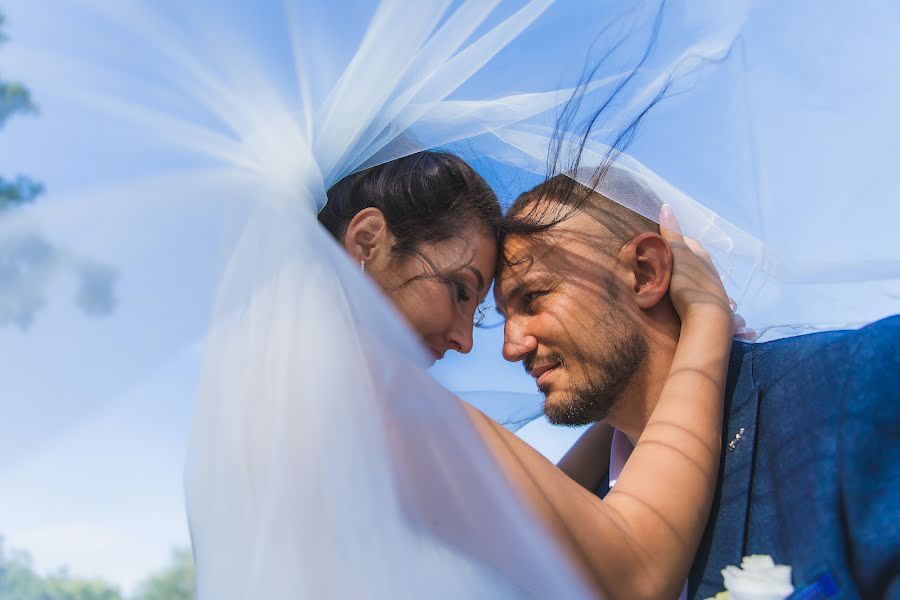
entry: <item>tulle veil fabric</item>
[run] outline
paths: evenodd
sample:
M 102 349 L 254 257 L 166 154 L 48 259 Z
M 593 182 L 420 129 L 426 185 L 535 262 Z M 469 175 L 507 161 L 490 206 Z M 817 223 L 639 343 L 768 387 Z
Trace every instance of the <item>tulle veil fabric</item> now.
M 141 445 L 141 422 L 171 389 L 146 391 L 140 384 L 178 348 L 202 356 L 185 484 L 200 598 L 375 597 L 421 598 L 588 597 L 577 572 L 513 493 L 478 441 L 453 395 L 430 378 L 427 358 L 397 313 L 315 222 L 329 186 L 354 171 L 426 148 L 442 147 L 529 174 L 545 175 L 563 104 L 581 98 L 561 143 L 580 146 L 586 116 L 606 102 L 578 164 L 549 164 L 578 178 L 609 161 L 674 207 L 687 233 L 709 246 L 743 315 L 756 327 L 868 321 L 897 310 L 899 260 L 891 226 L 897 214 L 882 167 L 896 154 L 898 128 L 888 118 L 900 91 L 895 82 L 857 68 L 877 58 L 884 74 L 900 64 L 888 17 L 899 10 L 886 3 L 860 5 L 846 23 L 843 9 L 819 10 L 819 3 L 616 3 L 528 1 L 382 2 L 190 3 L 91 2 L 53 5 L 53 19 L 32 19 L 31 44 L 11 45 L 0 52 L 3 69 L 28 83 L 44 104 L 43 121 L 22 133 L 10 166 L 38 174 L 48 160 L 58 163 L 46 200 L 0 220 L 4 243 L 46 235 L 58 244 L 46 293 L 46 316 L 28 331 L 2 330 L 3 346 L 17 350 L 1 367 L 12 392 L 1 402 L 8 418 L 0 444 L 0 476 L 23 504 L 40 494 L 19 490 L 25 460 L 119 402 L 122 416 L 112 452 L 122 452 L 122 463 L 99 462 L 113 479 L 141 469 L 126 450 Z M 117 305 L 110 316 L 90 320 L 68 306 L 66 277 L 88 259 L 107 265 L 116 278 Z M 584 178 L 608 197 L 656 219 L 632 189 Z M 631 123 L 659 98 L 623 154 L 618 151 Z M 75 469 L 92 469 L 91 442 L 76 436 L 71 447 L 85 456 Z M 21 301 L 22 287 L 7 286 L 3 300 Z M 71 468 L 52 455 L 44 465 Z

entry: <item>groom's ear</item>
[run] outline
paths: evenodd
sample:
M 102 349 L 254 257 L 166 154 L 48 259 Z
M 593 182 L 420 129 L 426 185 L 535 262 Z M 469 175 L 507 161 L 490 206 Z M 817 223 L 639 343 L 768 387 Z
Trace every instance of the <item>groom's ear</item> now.
M 659 234 L 652 232 L 644 232 L 629 240 L 619 251 L 619 259 L 625 270 L 626 281 L 639 307 L 643 309 L 649 309 L 657 305 L 665 296 L 668 291 L 672 273 L 673 258 L 668 243 Z
M 348 254 L 356 261 L 362 261 L 376 265 L 389 260 L 392 240 L 384 215 L 378 208 L 369 207 L 360 211 L 353 217 L 348 225 L 343 238 L 343 245 Z

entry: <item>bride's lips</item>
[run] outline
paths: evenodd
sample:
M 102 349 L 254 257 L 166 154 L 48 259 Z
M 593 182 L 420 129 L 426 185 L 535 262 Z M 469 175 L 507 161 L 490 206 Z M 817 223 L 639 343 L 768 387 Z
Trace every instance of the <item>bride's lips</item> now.
M 444 352 L 439 351 L 433 348 L 429 348 L 436 362 L 442 359 L 444 355 Z

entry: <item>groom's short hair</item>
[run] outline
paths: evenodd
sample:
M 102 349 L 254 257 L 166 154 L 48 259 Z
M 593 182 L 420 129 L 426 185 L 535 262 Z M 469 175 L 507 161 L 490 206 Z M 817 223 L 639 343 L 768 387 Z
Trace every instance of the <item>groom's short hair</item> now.
M 509 207 L 500 227 L 502 235 L 532 235 L 548 232 L 556 225 L 563 222 L 577 211 L 583 211 L 596 219 L 612 236 L 612 241 L 622 244 L 645 231 L 659 232 L 658 224 L 652 220 L 567 175 L 560 174 L 553 177 L 519 196 Z M 603 184 L 596 186 L 605 189 L 614 189 L 618 198 L 640 208 L 646 213 L 658 215 L 663 202 L 651 189 L 624 169 L 610 167 L 602 174 Z

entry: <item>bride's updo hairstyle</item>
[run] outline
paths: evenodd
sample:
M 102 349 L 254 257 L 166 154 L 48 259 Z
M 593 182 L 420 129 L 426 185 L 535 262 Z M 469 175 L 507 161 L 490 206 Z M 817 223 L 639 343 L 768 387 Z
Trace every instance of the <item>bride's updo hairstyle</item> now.
M 472 226 L 480 227 L 496 239 L 501 211 L 496 195 L 484 179 L 462 159 L 450 153 L 433 151 L 422 151 L 346 176 L 327 191 L 327 203 L 318 216 L 319 222 L 337 239 L 342 239 L 350 222 L 359 211 L 371 207 L 380 210 L 395 241 L 392 251 L 397 257 L 421 256 L 418 249 L 424 244 L 442 242 L 460 235 Z

